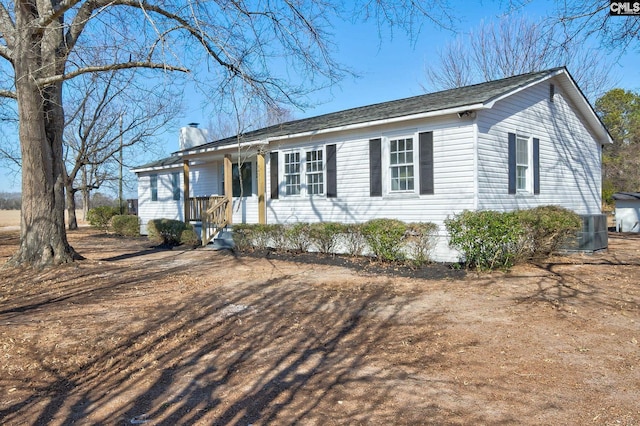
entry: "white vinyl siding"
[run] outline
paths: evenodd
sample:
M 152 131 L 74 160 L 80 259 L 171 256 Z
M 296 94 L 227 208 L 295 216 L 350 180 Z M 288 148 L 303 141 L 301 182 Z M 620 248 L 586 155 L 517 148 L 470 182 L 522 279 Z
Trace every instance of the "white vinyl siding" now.
M 395 218 L 408 222 L 433 222 L 440 226 L 440 234 L 444 236 L 444 220 L 451 215 L 474 206 L 474 159 L 473 155 L 474 127 L 470 121 L 462 122 L 455 114 L 449 117 L 416 121 L 405 127 L 387 125 L 369 129 L 365 132 L 342 132 L 320 141 L 315 137 L 307 141 L 300 139 L 280 143 L 273 149 L 280 152 L 279 158 L 282 164 L 286 152 L 294 148 L 301 152 L 317 149 L 319 143 L 336 145 L 337 198 L 313 197 L 288 197 L 284 194 L 284 165 L 280 164 L 281 195 L 279 199 L 267 199 L 267 223 L 285 223 L 335 221 L 345 223 L 361 223 L 373 218 Z M 391 193 L 389 145 L 391 139 L 413 137 L 414 192 Z M 418 182 L 417 166 L 418 152 L 417 134 L 427 131 L 433 131 L 434 194 L 420 195 L 417 190 Z M 383 147 L 384 188 L 382 197 L 370 197 L 369 160 L 369 139 L 381 138 Z M 453 260 L 445 237 L 439 239 L 433 256 L 440 260 Z M 267 195 L 274 183 L 267 172 Z
M 554 102 L 549 102 L 548 82 L 533 86 L 497 102 L 492 109 L 478 111 L 478 209 L 503 210 L 525 209 L 543 205 L 558 205 L 582 214 L 599 214 L 601 210 L 601 180 L 600 145 L 587 129 L 557 84 L 555 88 Z M 531 192 L 519 192 L 514 196 L 508 196 L 508 133 L 515 133 L 539 139 L 540 194 L 535 195 Z

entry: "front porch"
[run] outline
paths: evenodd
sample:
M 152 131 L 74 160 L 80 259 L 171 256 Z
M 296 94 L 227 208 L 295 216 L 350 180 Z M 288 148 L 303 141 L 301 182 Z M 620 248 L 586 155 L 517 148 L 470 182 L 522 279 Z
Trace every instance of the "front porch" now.
M 190 159 L 184 159 L 183 164 L 184 206 L 184 220 L 188 223 L 199 222 L 201 226 L 201 238 L 203 247 L 210 242 L 226 227 L 233 223 L 233 204 L 240 199 L 233 197 L 233 164 L 231 155 L 225 155 L 223 163 L 223 195 L 195 196 L 190 196 Z M 266 184 L 265 155 L 260 150 L 256 154 L 257 201 L 257 223 L 266 223 L 266 200 L 265 196 Z M 237 216 L 235 220 L 241 220 Z M 252 204 L 255 210 L 256 205 Z
M 187 199 L 188 206 L 185 212 L 185 222 L 189 223 L 194 222 L 200 222 L 201 226 L 201 235 L 202 245 L 205 246 L 214 239 L 219 232 L 232 222 L 232 216 L 228 207 L 232 204 L 228 196 L 213 195 L 208 197 L 191 197 Z

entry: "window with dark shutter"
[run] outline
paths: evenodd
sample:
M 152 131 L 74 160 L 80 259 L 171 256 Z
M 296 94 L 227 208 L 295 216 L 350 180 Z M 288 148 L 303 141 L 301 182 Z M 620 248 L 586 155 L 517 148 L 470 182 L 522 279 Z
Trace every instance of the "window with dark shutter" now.
M 270 152 L 270 177 L 271 195 L 271 199 L 279 199 L 279 188 L 278 165 L 278 152 Z
M 429 194 L 434 194 L 434 173 L 433 150 L 433 132 L 425 132 L 419 134 L 419 142 L 420 182 L 420 194 L 424 195 Z
M 331 144 L 326 146 L 326 178 L 327 182 L 326 195 L 329 198 L 333 198 L 337 197 L 337 178 L 336 155 L 336 144 Z
M 381 138 L 376 139 L 369 140 L 369 152 L 370 174 L 370 196 L 374 197 L 377 196 L 382 196 L 382 175 Z

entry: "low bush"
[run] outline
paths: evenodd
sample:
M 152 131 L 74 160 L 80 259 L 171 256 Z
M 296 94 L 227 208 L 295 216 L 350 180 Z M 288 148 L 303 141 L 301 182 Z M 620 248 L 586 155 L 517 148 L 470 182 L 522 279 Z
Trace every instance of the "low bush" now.
M 415 266 L 420 266 L 430 262 L 430 254 L 435 244 L 436 234 L 438 230 L 438 226 L 436 224 L 428 222 L 420 222 L 418 223 L 408 223 L 406 232 L 404 246 L 410 260 Z
M 147 225 L 148 237 L 153 241 L 164 244 L 171 245 L 177 245 L 181 244 L 194 245 L 198 245 L 198 237 L 192 225 L 178 220 L 168 219 L 156 219 L 148 221 Z
M 116 215 L 119 215 L 119 210 L 117 207 L 107 206 L 101 206 L 90 209 L 87 214 L 87 220 L 91 226 L 96 227 L 102 229 L 106 231 L 108 229 L 111 218 Z
M 308 252 L 311 245 L 310 232 L 310 224 L 301 222 L 299 223 L 291 224 L 284 226 L 284 240 L 285 238 L 284 246 L 289 249 L 299 253 Z
M 139 236 L 139 221 L 138 216 L 132 215 L 116 215 L 111 218 L 110 226 L 113 234 L 129 237 L 135 237 Z
M 313 223 L 309 225 L 308 236 L 311 243 L 320 253 L 329 254 L 335 253 L 340 236 L 345 233 L 346 227 L 345 225 L 335 222 L 322 222 L 320 223 Z
M 532 258 L 537 258 L 546 257 L 553 253 L 558 251 L 570 238 L 575 237 L 577 232 L 581 229 L 582 225 L 581 219 L 579 215 L 567 209 L 557 206 L 541 206 L 536 208 L 527 210 L 522 210 L 517 212 L 518 218 L 525 230 L 527 238 L 525 240 L 523 249 L 525 257 Z
M 254 234 L 255 234 L 254 230 L 255 226 L 250 224 L 234 224 L 232 228 L 232 232 L 235 249 L 240 252 L 246 252 L 250 250 L 253 246 Z
M 521 255 L 525 229 L 522 225 L 516 212 L 476 211 L 464 211 L 444 221 L 450 237 L 449 245 L 462 253 L 467 267 L 474 268 L 480 270 L 507 269 L 514 265 Z
M 369 248 L 378 260 L 385 262 L 399 261 L 404 259 L 404 255 L 402 251 L 403 239 L 407 230 L 407 226 L 404 222 L 394 219 L 373 219 L 363 224 L 361 231 L 366 241 Z
M 255 224 L 253 225 L 249 225 L 247 229 L 249 230 L 251 242 L 254 248 L 262 250 L 272 248 L 276 250 L 281 250 L 285 248 L 284 225 L 278 224 Z
M 196 246 L 200 245 L 201 241 L 197 233 L 190 223 L 187 228 L 181 231 L 180 235 L 180 239 L 179 241 L 181 245 Z
M 362 231 L 363 224 L 345 224 L 343 232 L 341 236 L 343 243 L 347 253 L 351 256 L 361 256 L 367 243 Z

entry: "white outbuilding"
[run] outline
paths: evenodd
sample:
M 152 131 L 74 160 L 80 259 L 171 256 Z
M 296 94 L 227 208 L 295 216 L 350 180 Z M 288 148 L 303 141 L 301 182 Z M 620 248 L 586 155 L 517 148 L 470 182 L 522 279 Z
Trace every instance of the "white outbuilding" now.
M 619 232 L 640 232 L 640 192 L 621 192 L 613 194 L 613 197 L 615 201 L 615 210 L 616 230 Z

